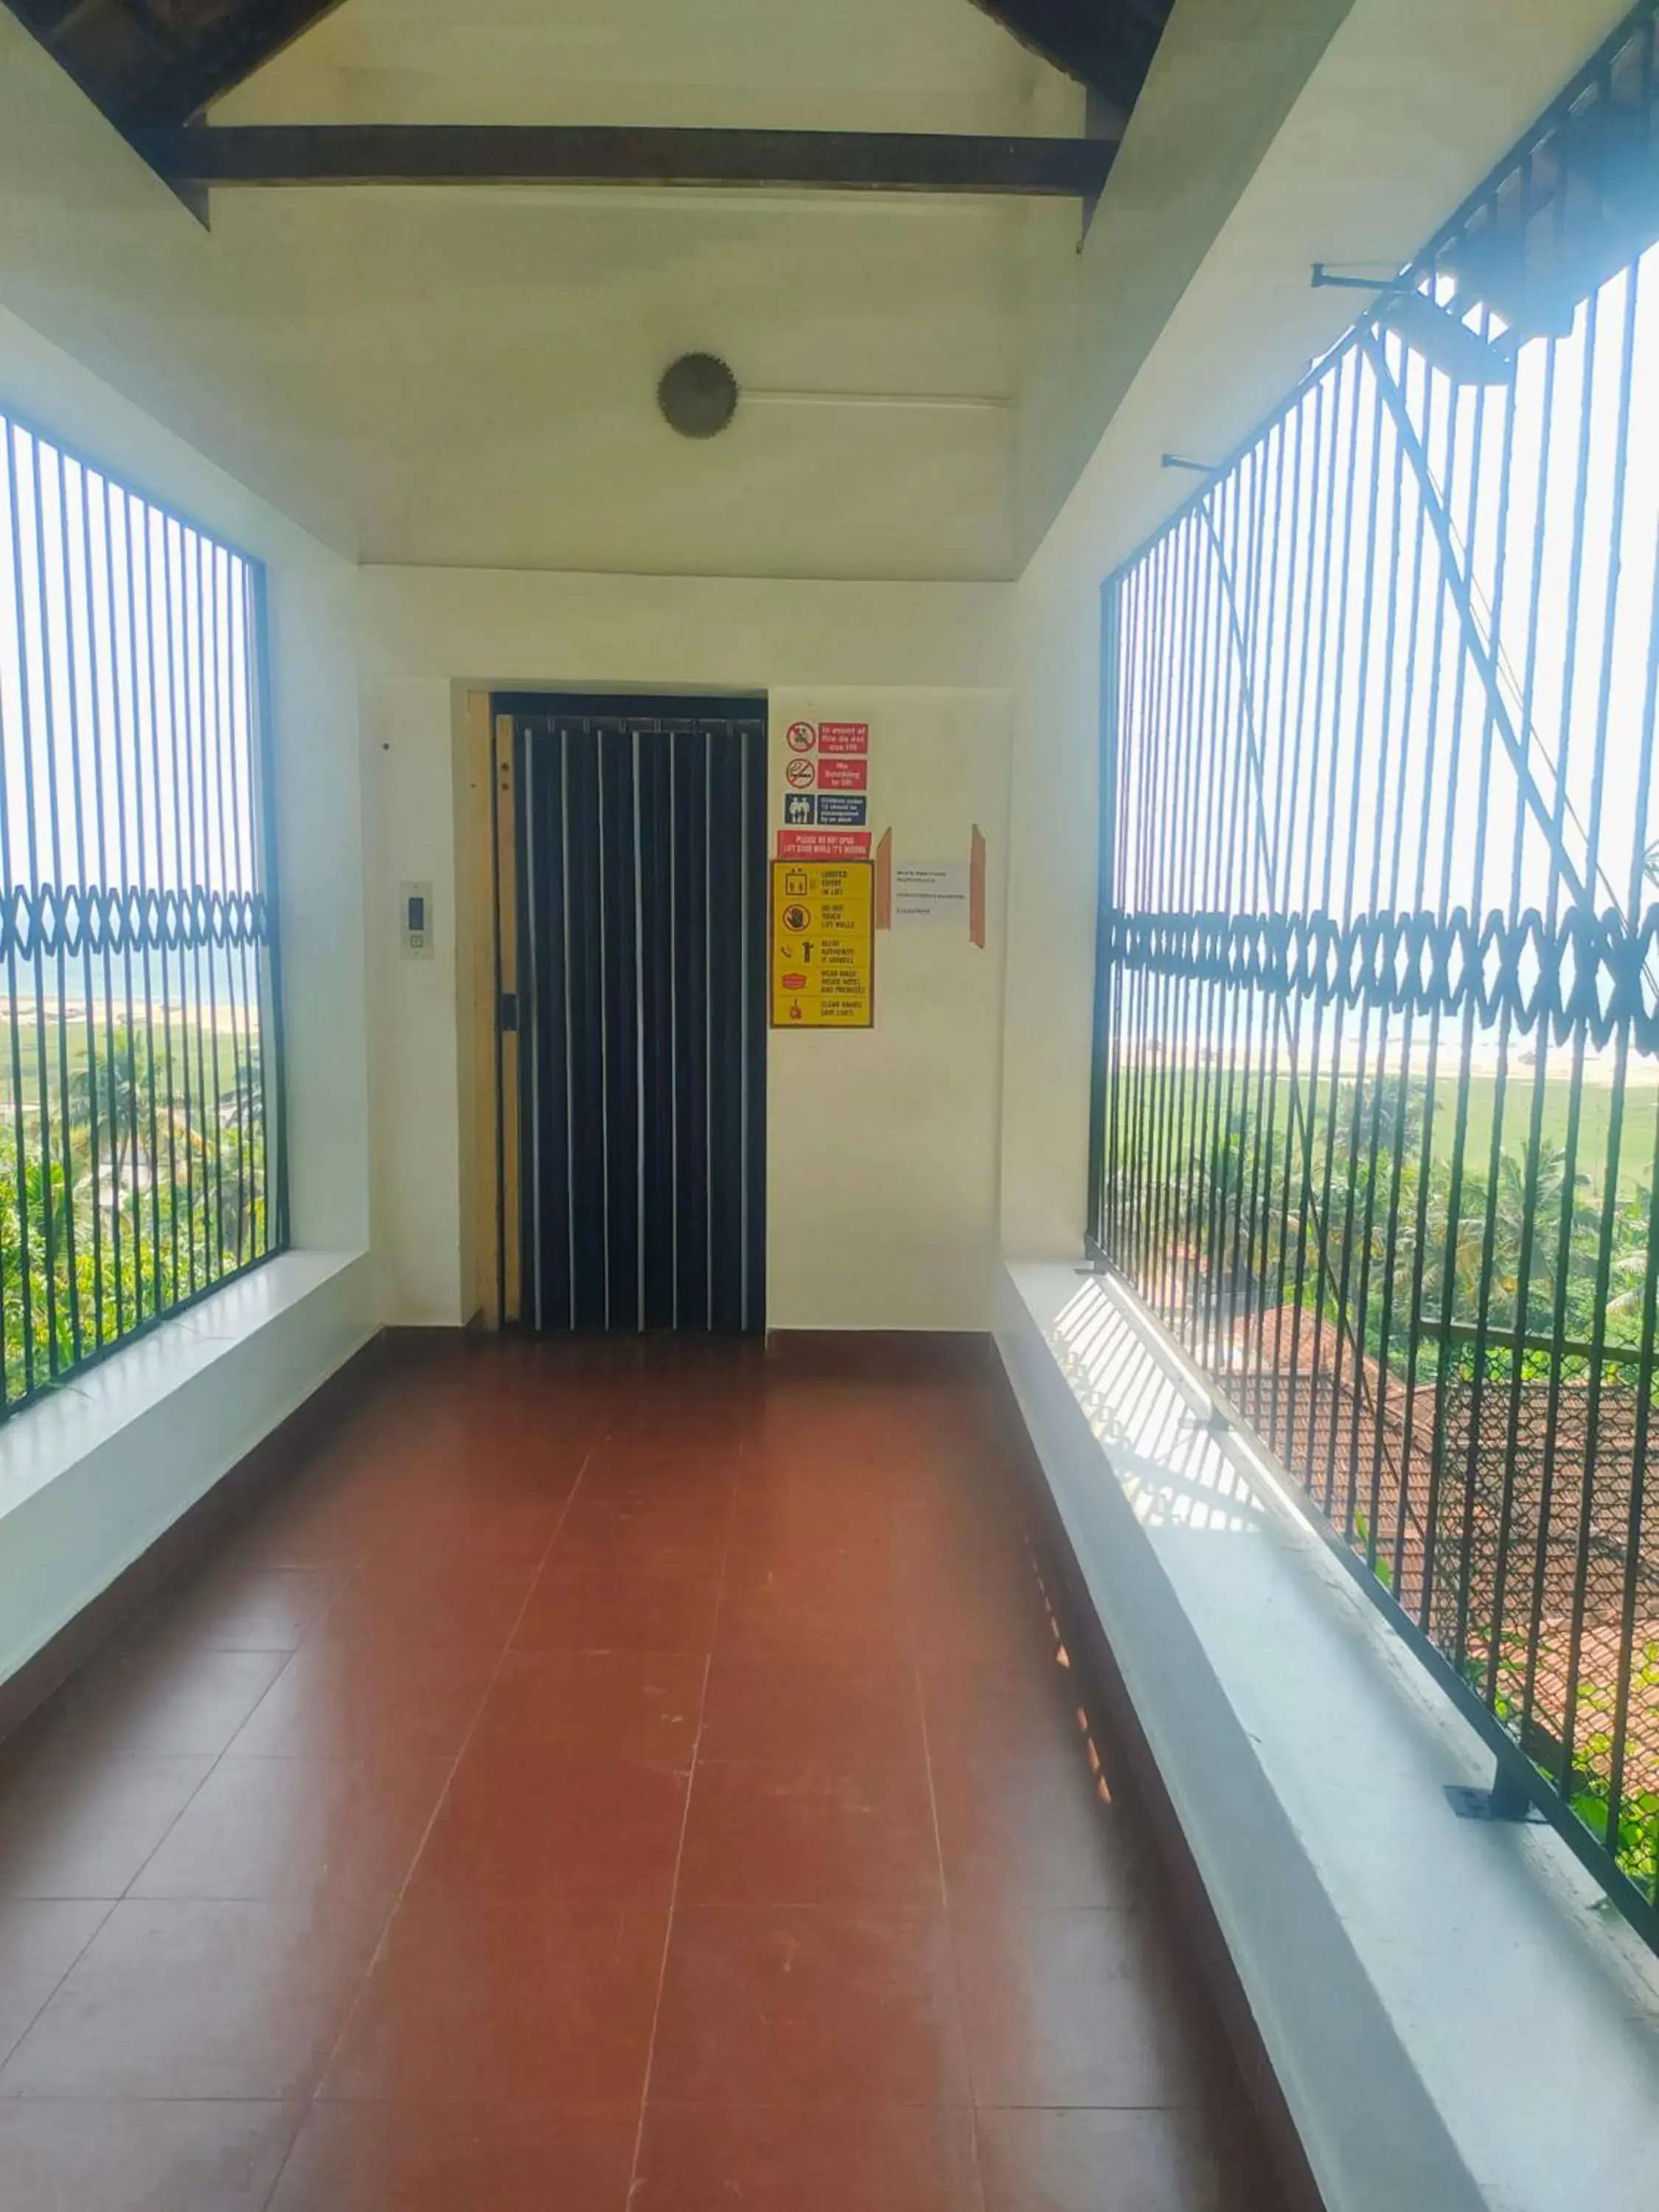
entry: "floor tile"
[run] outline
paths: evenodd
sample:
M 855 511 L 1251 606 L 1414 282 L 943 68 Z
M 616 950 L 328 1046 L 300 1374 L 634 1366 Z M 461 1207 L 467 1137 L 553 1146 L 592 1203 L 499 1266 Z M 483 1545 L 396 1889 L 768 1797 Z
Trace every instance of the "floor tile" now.
M 409 1872 L 453 1768 L 449 1758 L 417 1757 L 364 1764 L 343 1759 L 251 1758 L 233 1752 L 222 1759 L 131 1886 L 133 1896 L 236 1899 L 336 1895 L 381 1899 L 388 1911 Z
M 673 1887 L 686 1804 L 685 1771 L 623 1759 L 593 1764 L 553 1760 L 519 1741 L 498 1741 L 468 1753 L 459 1765 L 416 1870 L 415 1888 L 483 1900 L 565 1899 L 667 1906 Z
M 865 2104 L 851 2106 L 663 2106 L 653 2100 L 647 2112 L 634 2212 L 981 2212 L 972 2118 L 966 2110 Z
M 980 2154 L 988 2212 L 1270 2212 L 1258 2167 L 1229 2169 L 1200 2116 L 1188 2112 L 1067 2109 L 1004 2110 L 981 2107 L 978 2118 Z
M 331 1638 L 325 1622 L 303 1645 L 234 1741 L 235 1753 L 250 1756 L 302 1756 L 381 1759 L 458 1753 L 480 1711 L 484 1692 L 500 1661 L 500 1651 L 423 1647 L 416 1641 L 382 1644 L 361 1635 Z
M 1006 1650 L 989 1649 L 921 1651 L 917 1658 L 930 1755 L 935 1761 L 1018 1766 L 1031 1759 L 1072 1755 L 1080 1744 L 1079 1678 L 1057 1666 L 1051 1641 L 1020 1664 Z
M 77 1741 L 42 1738 L 31 1730 L 28 1744 L 10 1746 L 0 1766 L 0 1898 L 119 1898 L 178 1819 L 212 1768 L 210 1756 L 112 1756 Z
M 726 1555 L 728 1517 L 723 1490 L 711 1499 L 674 1491 L 647 1491 L 642 1496 L 629 1491 L 599 1491 L 583 1486 L 557 1531 L 548 1559 L 558 1566 L 590 1566 L 612 1573 L 625 1573 L 630 1568 L 678 1562 L 717 1575 Z
M 118 1903 L 0 2072 L 0 2096 L 290 2100 L 308 2094 L 320 2075 L 374 1942 L 379 1916 L 290 1904 L 144 1900 Z
M 381 1558 L 356 1571 L 340 1588 L 327 1614 L 327 1636 L 335 1642 L 354 1638 L 380 1644 L 417 1642 L 428 1650 L 441 1647 L 501 1650 L 516 1626 L 532 1589 L 535 1570 L 532 1563 L 477 1569 L 438 1560 L 413 1562 Z
M 720 1565 L 655 1559 L 622 1574 L 595 1571 L 592 1566 L 561 1567 L 555 1556 L 537 1582 L 513 1638 L 514 1649 L 525 1650 L 670 1651 L 705 1655 L 713 1648 L 720 1591 Z
M 750 1760 L 830 1759 L 898 1760 L 925 1758 L 925 1743 L 914 1671 L 907 1657 L 896 1655 L 840 1659 L 827 1656 L 781 1656 L 718 1644 L 710 1671 L 704 1717 L 703 1755 L 712 1759 Z
M 300 2122 L 301 2106 L 264 2102 L 27 2099 L 0 2103 L 0 2199 L 7 2212 L 263 2212 Z
M 558 1504 L 523 1509 L 482 1506 L 460 1496 L 451 1494 L 423 1502 L 403 1498 L 388 1515 L 379 1541 L 359 1565 L 362 1570 L 389 1574 L 399 1571 L 416 1578 L 445 1573 L 484 1580 L 493 1576 L 527 1577 L 537 1571 L 552 1543 L 563 1507 Z
M 1137 1911 L 1042 1909 L 980 1917 L 953 1911 L 951 1920 L 975 2099 L 994 2105 L 1162 2107 L 1194 2104 L 1201 2093 L 1180 1987 L 1167 1948 Z
M 1106 1907 L 1144 1902 L 1144 1876 L 1138 1839 L 1127 1835 L 1124 1815 L 1101 1801 L 1080 1741 L 1064 1756 L 1006 1765 L 933 1761 L 932 1776 L 947 1894 L 953 1908 L 994 1908 L 1008 1905 Z
M 98 1930 L 110 1907 L 94 1900 L 20 1899 L 0 1904 L 0 2063 L 9 2054 Z
M 728 1562 L 719 1626 L 720 1644 L 809 1658 L 854 1655 L 878 1662 L 908 1653 L 911 1632 L 896 1557 L 879 1552 L 819 1553 L 814 1546 L 792 1539 L 786 1543 L 772 1542 Z
M 572 1759 L 635 1759 L 674 1765 L 688 1759 L 696 1741 L 707 1662 L 698 1653 L 530 1651 L 509 1651 L 479 1717 L 477 1741 L 480 1747 L 510 1741 Z
M 904 1565 L 905 1601 L 914 1621 L 914 1637 L 919 1650 L 945 1652 L 983 1650 L 1012 1656 L 1046 1654 L 1053 1646 L 1038 1577 L 1013 1531 L 1000 1528 L 956 1528 L 923 1535 L 907 1523 Z
M 830 1905 L 927 1910 L 943 1903 L 938 1849 L 927 1775 L 919 1763 L 826 1761 L 753 1764 L 702 1760 L 692 1789 L 678 1895 L 682 1905 Z
M 118 1644 L 93 1661 L 52 1700 L 52 1731 L 65 1740 L 79 1737 L 91 1751 L 116 1754 L 216 1757 L 225 1749 L 290 1662 L 289 1651 L 204 1649 L 177 1644 L 167 1638 L 149 1638 Z
M 964 2103 L 968 2092 L 949 1942 L 943 1914 L 887 1914 L 818 1908 L 729 1909 L 680 1907 L 674 1915 L 652 2073 L 652 2094 L 666 2102 L 806 2103 L 850 2100 L 922 2105 Z
M 530 2104 L 574 2109 L 636 2104 L 643 2086 L 666 1927 L 664 1911 L 573 1903 L 476 1904 L 426 1891 L 398 1909 L 340 2043 L 322 2093 L 331 2098 L 474 2101 L 519 2110 Z
M 233 1565 L 209 1569 L 176 1588 L 167 1585 L 146 1613 L 171 1643 L 196 1649 L 282 1652 L 294 1650 L 325 1612 L 339 1583 L 340 1576 L 326 1569 L 300 1567 L 252 1568 Z
M 536 2110 L 504 2117 L 498 2109 L 454 2102 L 388 2103 L 321 2101 L 313 2106 L 271 2203 L 270 2212 L 625 2212 L 636 2130 L 635 2110 L 592 2113 Z

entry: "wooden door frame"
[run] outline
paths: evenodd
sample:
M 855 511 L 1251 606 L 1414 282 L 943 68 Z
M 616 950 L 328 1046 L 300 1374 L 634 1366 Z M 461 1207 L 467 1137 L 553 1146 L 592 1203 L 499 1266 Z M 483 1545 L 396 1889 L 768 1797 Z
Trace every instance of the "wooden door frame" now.
M 456 827 L 456 939 L 461 1187 L 460 1267 L 468 1322 L 493 1331 L 518 1320 L 520 1292 L 518 1037 L 499 1029 L 499 992 L 515 988 L 517 952 L 513 717 L 493 715 L 490 690 L 470 685 L 462 691 L 454 727 L 453 787 Z

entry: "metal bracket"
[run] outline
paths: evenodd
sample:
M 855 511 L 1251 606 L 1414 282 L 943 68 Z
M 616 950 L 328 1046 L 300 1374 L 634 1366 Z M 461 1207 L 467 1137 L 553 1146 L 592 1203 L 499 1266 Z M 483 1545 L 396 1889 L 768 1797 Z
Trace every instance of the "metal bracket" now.
M 1165 469 L 1176 469 L 1207 476 L 1218 473 L 1212 464 L 1166 452 L 1160 456 L 1160 466 Z
M 1444 1794 L 1454 1813 L 1462 1819 L 1506 1824 L 1546 1824 L 1547 1817 L 1526 1788 L 1506 1764 L 1498 1764 L 1490 1788 L 1462 1784 L 1445 1785 Z
M 1313 289 L 1340 289 L 1366 291 L 1372 294 L 1401 292 L 1413 288 L 1399 277 L 1377 278 L 1334 274 L 1324 262 L 1316 262 L 1311 266 L 1310 284 Z

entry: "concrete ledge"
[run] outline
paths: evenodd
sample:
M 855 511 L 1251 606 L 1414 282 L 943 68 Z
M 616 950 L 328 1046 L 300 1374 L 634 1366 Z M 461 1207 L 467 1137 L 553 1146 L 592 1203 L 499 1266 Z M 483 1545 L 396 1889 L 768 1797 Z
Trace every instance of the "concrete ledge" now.
M 1463 1824 L 1445 1806 L 1443 1784 L 1488 1778 L 1485 1748 L 1308 1528 L 1270 1467 L 1207 1428 L 1204 1388 L 1121 1289 L 1062 1266 L 1013 1267 L 1000 1285 L 997 1346 L 1069 1543 L 1197 1868 L 1316 2183 L 1331 2212 L 1577 2212 L 1595 2202 L 1619 2202 L 1659 2160 L 1659 1961 L 1607 1909 L 1571 1855 L 1549 1830 Z
M 273 1430 L 304 1402 L 374 1334 L 372 1279 L 366 1257 L 313 1251 L 283 1254 L 12 1419 L 0 1431 L 0 1685 L 17 1676 Z

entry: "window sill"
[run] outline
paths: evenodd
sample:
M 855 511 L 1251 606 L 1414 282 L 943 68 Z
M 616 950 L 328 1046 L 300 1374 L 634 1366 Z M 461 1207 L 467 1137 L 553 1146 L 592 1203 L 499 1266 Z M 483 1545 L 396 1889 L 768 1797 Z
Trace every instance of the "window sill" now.
M 1146 1334 L 1115 1286 L 1060 1266 L 1015 1266 L 1003 1275 L 998 1348 L 1079 1566 L 1193 1855 L 1330 2212 L 1570 2211 L 1620 2198 L 1659 2154 L 1659 1962 L 1616 1916 L 1553 1831 L 1460 1822 L 1445 1804 L 1443 1784 L 1490 1779 L 1485 1748 L 1325 1549 L 1270 1472 L 1231 1439 L 1194 1436 L 1208 1406 L 1198 1378 Z
M 368 1339 L 374 1328 L 369 1261 L 361 1255 L 307 1250 L 280 1255 L 15 1415 L 0 1429 L 0 1682 L 15 1673 Z

